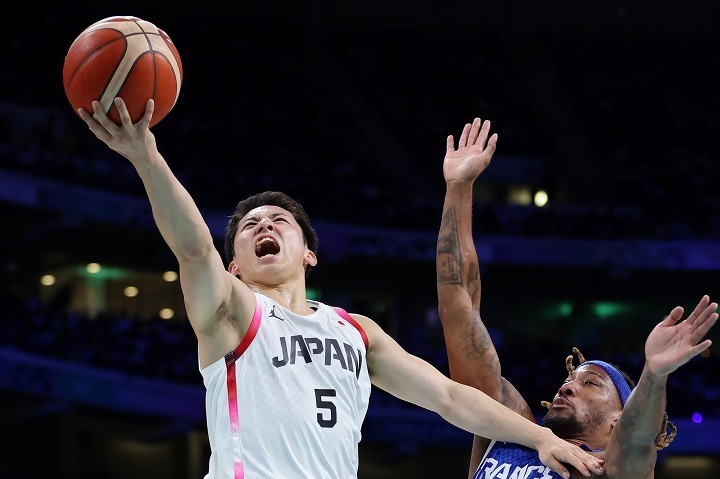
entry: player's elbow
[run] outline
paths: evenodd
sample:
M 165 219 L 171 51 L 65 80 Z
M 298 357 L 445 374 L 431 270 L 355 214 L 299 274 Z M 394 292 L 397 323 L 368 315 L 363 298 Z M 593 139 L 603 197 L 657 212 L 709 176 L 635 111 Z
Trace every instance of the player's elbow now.
M 457 405 L 460 392 L 459 388 L 462 387 L 460 384 L 450 380 L 448 381 L 447 387 L 444 388 L 437 398 L 435 406 L 435 411 L 442 417 L 452 422 L 452 416 L 457 413 L 458 409 Z
M 623 444 L 622 449 L 619 449 L 609 446 L 606 454 L 605 462 L 606 475 L 608 479 L 619 479 L 628 477 L 637 478 L 651 477 L 654 470 L 657 458 L 656 450 L 653 443 L 646 443 L 640 444 Z
M 622 464 L 606 461 L 605 467 L 606 473 L 606 477 L 609 479 L 636 478 L 645 478 L 654 477 L 652 474 L 655 467 L 654 461 L 650 463 L 650 462 L 641 461 L 641 464 Z
M 472 306 L 467 298 L 457 297 L 445 300 L 440 296 L 438 308 L 438 314 L 441 322 L 446 323 L 471 320 L 472 316 Z

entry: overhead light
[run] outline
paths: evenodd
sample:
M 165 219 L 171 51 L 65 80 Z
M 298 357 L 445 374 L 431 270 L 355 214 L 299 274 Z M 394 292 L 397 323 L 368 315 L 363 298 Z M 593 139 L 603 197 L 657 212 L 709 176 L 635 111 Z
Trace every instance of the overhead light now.
M 177 280 L 178 278 L 178 274 L 174 271 L 167 271 L 163 273 L 162 277 L 164 281 L 169 282 L 173 282 Z
M 100 264 L 96 263 L 92 262 L 94 263 L 90 263 L 86 266 L 86 270 L 88 273 L 95 274 L 101 271 L 102 268 L 101 268 Z
M 530 204 L 532 200 L 531 192 L 529 187 L 524 185 L 517 185 L 509 188 L 507 195 L 508 201 L 512 204 L 523 206 L 526 206 Z
M 50 286 L 56 283 L 56 279 L 53 275 L 48 274 L 44 275 L 40 278 L 40 283 L 45 286 Z
M 126 297 L 135 297 L 139 294 L 139 290 L 137 287 L 133 286 L 129 286 L 125 288 L 123 292 Z
M 170 319 L 174 317 L 174 312 L 172 309 L 168 308 L 164 308 L 159 311 L 159 316 L 163 319 Z
M 539 190 L 535 193 L 534 198 L 534 204 L 538 207 L 543 207 L 548 203 L 549 199 L 547 192 L 543 190 Z

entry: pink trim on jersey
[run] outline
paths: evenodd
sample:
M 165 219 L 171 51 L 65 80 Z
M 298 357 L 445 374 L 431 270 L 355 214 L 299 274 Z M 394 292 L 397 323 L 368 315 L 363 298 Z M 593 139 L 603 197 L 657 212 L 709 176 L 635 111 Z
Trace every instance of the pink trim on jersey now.
M 259 328 L 262 318 L 262 306 L 260 301 L 256 299 L 256 306 L 250 326 L 245 335 L 236 349 L 225 356 L 227 371 L 227 382 L 229 413 L 232 437 L 235 445 L 239 443 L 240 431 L 238 405 L 237 385 L 235 368 L 237 359 L 245 352 L 255 337 Z M 234 467 L 234 479 L 244 479 L 244 466 L 241 457 L 236 457 Z
M 231 363 L 227 364 L 227 376 L 228 398 L 231 432 L 233 439 L 233 443 L 237 444 L 239 440 L 239 427 L 238 412 L 237 389 L 235 369 L 235 360 L 233 359 Z M 244 479 L 244 468 L 241 458 L 236 457 L 234 467 L 234 479 Z
M 256 299 L 256 307 L 248 330 L 238 346 L 232 351 L 225 356 L 226 365 L 233 363 L 245 352 L 255 338 L 260 326 L 262 318 L 262 305 L 259 299 Z
M 361 336 L 367 351 L 369 347 L 369 341 L 367 335 L 362 327 L 348 312 L 343 309 L 339 307 L 334 307 L 335 311 L 342 317 L 345 319 L 358 330 Z

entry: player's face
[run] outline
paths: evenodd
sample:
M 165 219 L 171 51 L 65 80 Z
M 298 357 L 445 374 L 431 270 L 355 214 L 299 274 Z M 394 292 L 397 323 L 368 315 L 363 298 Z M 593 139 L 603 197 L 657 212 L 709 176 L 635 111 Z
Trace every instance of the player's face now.
M 243 281 L 270 284 L 282 283 L 299 275 L 303 277 L 306 264 L 315 265 L 315 255 L 306 247 L 301 228 L 290 212 L 277 206 L 266 205 L 251 210 L 240 220 L 234 243 L 235 257 L 230 268 L 236 266 Z
M 566 438 L 601 429 L 603 425 L 609 426 L 622 410 L 619 394 L 608 374 L 600 367 L 593 365 L 580 366 L 569 375 L 555 396 L 551 406 L 543 421 L 545 425 L 554 431 L 558 436 Z

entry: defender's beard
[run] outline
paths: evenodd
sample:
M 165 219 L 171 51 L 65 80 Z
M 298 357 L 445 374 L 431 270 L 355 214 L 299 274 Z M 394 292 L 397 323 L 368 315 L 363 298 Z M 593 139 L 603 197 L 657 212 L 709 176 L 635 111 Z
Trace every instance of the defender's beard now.
M 552 411 L 548 411 L 543 420 L 543 425 L 551 430 L 560 438 L 576 437 L 584 433 L 596 430 L 606 421 L 606 415 L 602 412 L 596 412 L 590 415 L 585 422 L 581 422 L 576 416 L 564 417 L 559 417 Z
M 583 432 L 584 428 L 583 426 L 575 416 L 565 417 L 560 417 L 556 415 L 550 410 L 543 418 L 543 426 L 547 427 L 556 435 L 561 438 L 573 437 L 578 435 Z

